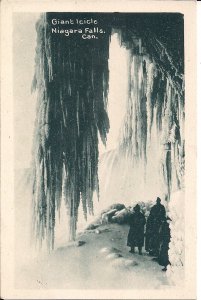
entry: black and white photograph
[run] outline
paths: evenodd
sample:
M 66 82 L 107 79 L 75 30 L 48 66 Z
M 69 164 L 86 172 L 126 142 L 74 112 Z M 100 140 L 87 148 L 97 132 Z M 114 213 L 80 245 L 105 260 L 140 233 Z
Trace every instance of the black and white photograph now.
M 146 1 L 142 1 L 145 9 L 119 9 L 111 4 L 110 9 L 102 9 L 96 2 L 92 9 L 76 9 L 76 3 L 72 2 L 72 9 L 53 8 L 32 10 L 14 9 L 10 15 L 13 27 L 9 29 L 11 42 L 9 52 L 12 63 L 8 70 L 12 76 L 11 92 L 12 114 L 10 126 L 2 128 L 4 140 L 12 143 L 12 150 L 8 147 L 5 156 L 12 156 L 12 176 L 3 181 L 2 214 L 7 210 L 6 198 L 12 192 L 12 244 L 13 294 L 4 289 L 5 299 L 10 295 L 17 299 L 44 298 L 81 299 L 88 298 L 127 299 L 190 299 L 186 291 L 193 297 L 195 293 L 195 201 L 195 140 L 194 129 L 195 86 L 191 85 L 194 68 L 189 49 L 194 46 L 194 30 L 185 33 L 189 22 L 188 10 L 194 12 L 194 1 L 178 1 L 182 5 L 172 9 L 162 7 L 148 5 L 151 9 L 146 8 Z M 192 44 L 185 48 L 190 34 L 192 38 Z M 5 219 L 5 231 L 9 239 L 9 229 Z M 3 251 L 6 260 L 11 253 Z M 5 74 L 8 69 L 3 61 Z M 4 281 L 12 278 L 5 275 Z M 6 159 L 2 170 L 6 170 Z M 3 107 L 4 118 L 7 109 Z M 4 268 L 4 275 L 9 270 Z M 25 289 L 28 294 L 21 294 Z M 188 73 L 191 66 L 192 75 Z

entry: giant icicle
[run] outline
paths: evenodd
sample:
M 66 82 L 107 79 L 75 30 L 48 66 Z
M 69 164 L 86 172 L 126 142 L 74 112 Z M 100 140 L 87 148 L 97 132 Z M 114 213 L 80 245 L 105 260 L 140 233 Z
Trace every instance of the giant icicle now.
M 109 129 L 109 122 L 107 114 L 108 73 L 109 33 L 105 34 L 103 39 L 97 41 L 67 38 L 58 34 L 52 35 L 50 25 L 52 18 L 66 18 L 60 13 L 47 13 L 42 15 L 36 26 L 37 34 L 37 43 L 35 63 L 35 74 L 33 82 L 33 89 L 38 89 L 38 105 L 33 153 L 34 182 L 33 187 L 33 223 L 35 235 L 41 244 L 46 237 L 48 249 L 53 249 L 54 243 L 55 212 L 60 208 L 61 199 L 64 198 L 69 216 L 70 224 L 70 240 L 75 238 L 79 204 L 81 199 L 85 218 L 88 212 L 93 214 L 93 203 L 92 198 L 94 190 L 98 193 L 98 130 L 104 144 L 106 142 L 106 136 Z
M 135 165 L 141 162 L 146 174 L 146 167 L 147 157 L 153 136 L 152 128 L 156 126 L 159 145 L 158 154 L 161 154 L 161 170 L 167 188 L 166 193 L 167 199 L 170 199 L 170 194 L 172 190 L 172 177 L 175 176 L 178 184 L 173 189 L 183 187 L 184 169 L 184 109 L 184 91 L 183 74 L 175 67 L 173 59 L 164 46 L 157 39 L 153 34 L 148 35 L 149 30 L 146 30 L 139 36 L 140 29 L 137 35 L 135 32 L 129 35 L 122 34 L 120 37 L 122 44 L 129 49 L 129 84 L 127 110 L 123 127 L 121 131 L 120 147 L 120 151 L 125 152 L 129 159 L 134 160 Z

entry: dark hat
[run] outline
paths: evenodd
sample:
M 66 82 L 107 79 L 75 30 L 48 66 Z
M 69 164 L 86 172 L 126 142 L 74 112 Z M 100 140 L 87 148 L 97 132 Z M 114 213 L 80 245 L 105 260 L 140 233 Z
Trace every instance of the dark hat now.
M 157 196 L 156 202 L 158 203 L 159 202 L 160 204 L 161 200 L 159 197 L 158 198 Z
M 140 211 L 140 206 L 138 204 L 134 207 L 134 211 Z

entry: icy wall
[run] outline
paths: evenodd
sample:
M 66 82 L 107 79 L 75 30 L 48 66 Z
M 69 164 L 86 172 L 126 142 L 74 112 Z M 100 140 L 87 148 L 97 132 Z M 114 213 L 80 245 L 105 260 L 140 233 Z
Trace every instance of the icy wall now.
M 183 266 L 185 266 L 185 232 L 184 205 L 183 205 L 185 197 L 184 190 L 179 190 L 171 195 L 171 200 L 169 204 L 169 215 L 172 220 L 170 224 L 171 236 L 171 240 L 169 246 L 170 247 L 169 252 L 169 258 L 171 263 L 168 267 L 167 273 L 168 277 L 173 284 L 182 284 L 184 277 L 184 270 Z

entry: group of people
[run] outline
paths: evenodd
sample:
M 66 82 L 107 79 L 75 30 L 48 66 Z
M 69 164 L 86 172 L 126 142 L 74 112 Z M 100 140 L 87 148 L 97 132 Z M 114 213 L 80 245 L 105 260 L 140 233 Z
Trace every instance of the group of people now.
M 128 234 L 127 245 L 131 248 L 130 252 L 135 254 L 135 247 L 138 247 L 139 254 L 142 255 L 142 248 L 144 245 L 144 236 L 145 238 L 145 250 L 151 255 L 155 257 L 154 260 L 158 261 L 160 265 L 164 266 L 163 271 L 167 271 L 167 265 L 169 264 L 168 253 L 170 238 L 170 230 L 169 226 L 170 218 L 166 216 L 166 212 L 165 208 L 161 203 L 161 199 L 158 197 L 155 205 L 151 208 L 150 213 L 146 221 L 144 214 L 140 210 L 140 206 L 137 204 L 134 208 L 134 212 L 130 215 L 129 220 L 130 229 Z M 146 223 L 146 232 L 143 231 Z

